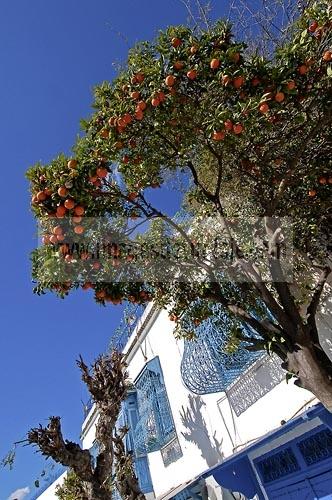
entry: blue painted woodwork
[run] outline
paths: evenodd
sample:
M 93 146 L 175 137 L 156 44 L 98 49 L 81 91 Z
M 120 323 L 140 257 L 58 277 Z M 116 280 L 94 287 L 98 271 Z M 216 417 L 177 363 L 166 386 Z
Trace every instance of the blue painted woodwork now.
M 324 424 L 331 423 L 330 413 L 322 405 L 318 404 L 273 432 L 216 466 L 205 472 L 201 477 L 205 478 L 212 475 L 220 485 L 233 491 L 239 491 L 251 499 L 256 493 L 261 500 L 265 499 L 254 472 L 255 468 L 270 499 L 299 500 L 311 499 L 320 500 L 332 500 L 332 466 L 331 429 Z M 252 467 L 248 457 L 249 453 L 275 440 L 294 429 L 303 422 L 312 420 L 318 417 L 323 423 L 277 448 L 255 459 Z
M 152 481 L 149 469 L 147 454 L 142 454 L 138 455 L 135 450 L 135 430 L 138 420 L 138 408 L 136 391 L 130 391 L 125 401 L 123 402 L 121 415 L 119 419 L 119 425 L 126 425 L 129 429 L 125 439 L 126 449 L 127 451 L 131 451 L 133 454 L 135 471 L 139 482 L 140 487 L 143 493 L 148 493 L 153 491 Z
M 263 479 L 264 483 L 268 483 L 276 480 L 280 478 L 288 475 L 301 469 L 294 454 L 294 453 L 290 447 L 288 447 L 283 450 L 276 453 L 270 455 L 266 458 L 257 463 L 257 465 Z
M 315 434 L 310 436 L 303 440 L 299 442 L 298 446 L 303 457 L 304 457 L 305 461 L 308 466 L 316 463 L 326 458 L 332 458 L 332 431 L 329 429 L 325 429 Z
M 206 394 L 224 391 L 256 360 L 266 354 L 262 352 L 251 352 L 246 349 L 247 343 L 242 341 L 233 353 L 228 353 L 227 350 L 231 335 L 231 324 L 219 305 L 213 305 L 213 315 L 203 322 L 196 330 L 196 340 L 184 340 L 184 351 L 181 366 L 181 373 L 184 384 L 190 391 L 196 394 Z M 255 335 L 248 330 L 243 330 L 250 337 Z
M 176 436 L 175 428 L 170 406 L 167 395 L 160 363 L 158 356 L 147 362 L 134 384 L 137 392 L 137 400 L 139 419 L 135 428 L 134 434 L 135 448 L 137 454 L 159 450 Z
M 116 424 L 117 429 L 127 425 L 129 430 L 125 438 L 125 448 L 127 452 L 132 452 L 135 472 L 141 489 L 143 493 L 148 493 L 153 492 L 153 487 L 147 458 L 146 454 L 142 454 L 139 456 L 135 453 L 134 440 L 134 430 L 138 420 L 138 412 L 136 391 L 130 391 L 126 399 L 122 404 L 122 408 Z M 113 494 L 114 500 L 121 500 L 119 493 L 115 487 Z

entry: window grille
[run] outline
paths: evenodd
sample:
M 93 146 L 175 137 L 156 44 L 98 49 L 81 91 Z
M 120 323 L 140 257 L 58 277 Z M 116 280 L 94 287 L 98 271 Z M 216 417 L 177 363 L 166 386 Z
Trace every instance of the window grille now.
M 157 357 L 147 363 L 142 372 L 135 383 L 137 394 L 137 398 L 139 418 L 134 432 L 135 450 L 137 454 L 145 453 L 159 450 L 176 436 L 174 423 L 164 383 L 161 366 L 158 357 Z
M 330 429 L 325 429 L 299 442 L 298 445 L 300 451 L 307 465 L 309 466 L 319 462 L 327 458 L 332 458 L 332 433 Z
M 268 457 L 257 464 L 259 470 L 262 476 L 264 483 L 268 483 L 276 480 L 292 473 L 301 470 L 295 456 L 291 448 L 287 448 L 273 455 Z
M 231 324 L 220 307 L 217 304 L 214 308 L 214 314 L 197 329 L 197 336 L 195 340 L 185 340 L 184 345 L 184 351 L 181 366 L 181 373 L 184 384 L 190 391 L 196 394 L 207 394 L 225 391 L 254 361 L 263 356 L 263 352 L 251 352 L 246 349 L 247 342 L 240 342 L 233 353 L 227 351 L 231 338 Z M 252 333 L 247 333 L 252 336 Z
M 177 437 L 174 439 L 161 449 L 161 454 L 163 461 L 165 467 L 176 461 L 182 457 L 183 455 L 179 441 Z

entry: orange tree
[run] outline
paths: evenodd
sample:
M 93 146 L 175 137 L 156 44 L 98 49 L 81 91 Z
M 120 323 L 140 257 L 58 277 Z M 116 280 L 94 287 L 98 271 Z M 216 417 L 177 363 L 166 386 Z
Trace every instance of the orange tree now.
M 169 309 L 177 334 L 190 337 L 195 335 L 195 329 L 220 309 L 229 328 L 230 345 L 275 352 L 289 373 L 296 377 L 296 384 L 313 392 L 328 408 L 332 409 L 332 363 L 322 348 L 316 320 L 326 288 L 329 271 L 332 173 L 331 158 L 331 138 L 332 12 L 327 2 L 317 2 L 308 7 L 293 26 L 289 37 L 269 59 L 248 51 L 243 43 L 233 40 L 230 25 L 220 21 L 209 29 L 196 31 L 183 26 L 169 28 L 153 42 L 141 43 L 130 51 L 127 64 L 112 83 L 105 82 L 95 89 L 94 114 L 82 123 L 85 132 L 75 145 L 71 159 L 61 155 L 48 165 L 37 164 L 28 171 L 32 194 L 32 208 L 41 225 L 44 243 L 31 255 L 37 294 L 49 289 L 62 297 L 78 287 L 92 288 L 97 303 L 146 302 L 152 300 Z M 150 200 L 154 188 L 176 188 L 179 183 L 184 191 L 181 217 L 173 219 Z M 94 242 L 94 251 L 83 244 Z

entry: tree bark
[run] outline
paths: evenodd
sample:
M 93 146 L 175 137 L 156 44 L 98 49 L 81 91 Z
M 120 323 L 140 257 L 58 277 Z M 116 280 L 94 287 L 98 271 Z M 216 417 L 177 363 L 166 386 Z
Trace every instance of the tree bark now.
M 287 353 L 287 360 L 282 366 L 289 371 L 296 375 L 295 385 L 306 389 L 314 394 L 328 410 L 332 412 L 332 380 L 331 375 L 332 363 L 323 350 L 318 357 L 316 346 L 310 342 L 304 344 L 296 343 L 293 351 Z

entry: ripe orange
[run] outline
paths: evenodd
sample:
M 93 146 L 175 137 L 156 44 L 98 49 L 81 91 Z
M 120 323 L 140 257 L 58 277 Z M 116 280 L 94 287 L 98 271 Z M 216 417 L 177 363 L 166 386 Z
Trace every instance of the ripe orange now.
M 80 216 L 74 216 L 72 219 L 74 223 L 78 224 L 79 223 L 82 221 L 82 217 Z
M 244 83 L 244 78 L 241 76 L 236 77 L 233 81 L 233 84 L 236 89 L 240 88 Z
M 100 269 L 101 265 L 99 262 L 94 262 L 92 265 L 93 269 L 98 270 Z
M 43 236 L 42 239 L 42 243 L 45 245 L 50 243 L 50 235 L 47 235 L 47 234 Z
M 239 123 L 238 123 L 234 125 L 233 130 L 236 135 L 237 133 L 237 135 L 242 133 L 244 129 L 243 125 Z
M 140 92 L 136 91 L 132 91 L 130 95 L 132 99 L 137 100 L 135 99 L 139 99 L 140 96 Z
M 92 283 L 90 282 L 86 282 L 82 285 L 82 289 L 85 290 L 87 290 L 91 288 L 92 288 Z
M 109 136 L 109 130 L 107 129 L 102 129 L 100 132 L 101 137 L 104 138 L 108 138 Z
M 160 100 L 156 97 L 154 97 L 151 101 L 152 106 L 155 107 L 159 106 L 160 102 Z
M 261 83 L 259 78 L 258 77 L 254 77 L 251 82 L 253 86 L 257 86 Z
M 140 121 L 141 120 L 143 119 L 144 115 L 142 110 L 140 109 L 138 109 L 135 113 L 135 118 Z
M 52 194 L 52 190 L 50 188 L 46 188 L 45 187 L 44 192 L 46 196 L 50 196 Z
M 164 102 L 166 99 L 165 93 L 163 91 L 159 91 L 157 95 L 158 98 L 160 102 Z
M 327 178 L 323 176 L 319 178 L 319 182 L 322 186 L 323 185 L 327 184 Z
M 135 75 L 136 76 L 136 80 L 138 83 L 142 83 L 144 81 L 145 77 L 146 76 L 142 73 L 140 72 Z
M 84 207 L 83 207 L 79 205 L 77 205 L 74 210 L 75 215 L 80 216 L 82 216 L 83 215 L 85 211 Z
M 225 121 L 224 124 L 226 130 L 229 131 L 233 130 L 233 124 L 231 120 L 229 119 Z
M 228 75 L 223 75 L 221 79 L 221 83 L 226 86 L 230 84 L 232 82 L 232 78 Z
M 65 259 L 66 263 L 68 263 L 72 262 L 73 258 L 74 257 L 70 254 L 66 254 L 68 255 L 65 255 Z
M 132 192 L 128 194 L 128 199 L 129 201 L 133 201 L 137 198 L 138 194 L 136 192 Z
M 107 169 L 103 167 L 99 167 L 98 169 L 97 167 L 96 173 L 99 178 L 103 178 L 107 177 L 108 173 L 108 170 Z
M 187 72 L 187 77 L 191 80 L 193 80 L 197 78 L 197 70 L 193 69 L 192 69 Z
M 146 109 L 147 105 L 145 101 L 139 101 L 137 105 L 137 109 L 136 110 L 140 109 L 140 110 L 144 111 Z
M 264 114 L 268 113 L 269 109 L 269 107 L 267 103 L 262 103 L 259 107 L 259 111 L 263 114 Z
M 176 37 L 174 37 L 173 39 L 172 37 L 171 43 L 174 48 L 175 48 L 179 47 L 182 43 L 182 40 L 180 38 Z
M 51 235 L 49 239 L 50 243 L 55 244 L 58 242 L 57 236 L 55 235 Z
M 84 227 L 80 225 L 78 225 L 74 227 L 74 232 L 79 235 L 82 234 L 83 234 L 84 230 Z
M 62 227 L 58 225 L 59 226 L 55 226 L 52 231 L 52 232 L 54 235 L 58 235 L 63 233 Z
M 66 199 L 64 203 L 64 206 L 69 210 L 73 209 L 75 205 L 75 201 L 72 199 Z
M 308 72 L 308 68 L 307 65 L 303 64 L 298 67 L 298 71 L 300 75 L 304 75 Z
M 67 209 L 62 205 L 61 205 L 57 207 L 56 211 L 56 215 L 58 218 L 62 218 L 66 213 Z
M 175 61 L 173 65 L 174 69 L 179 70 L 180 70 L 184 67 L 184 63 L 181 61 Z
M 312 189 L 311 188 L 308 192 L 308 194 L 310 197 L 314 197 L 316 194 L 317 193 L 316 190 Z
M 220 65 L 220 60 L 216 58 L 215 58 L 211 60 L 210 64 L 210 68 L 214 70 L 218 69 Z
M 225 132 L 223 131 L 214 131 L 212 135 L 212 139 L 216 141 L 220 141 L 224 139 L 225 137 Z
M 274 98 L 276 102 L 281 103 L 284 99 L 285 98 L 285 94 L 282 92 L 277 92 Z
M 171 87 L 175 84 L 175 80 L 176 80 L 174 76 L 172 75 L 168 75 L 165 80 L 166 85 L 170 87 Z
M 72 169 L 76 169 L 78 164 L 77 160 L 76 159 L 72 159 L 70 160 L 69 160 L 67 164 L 68 168 Z
M 332 51 L 328 50 L 326 51 L 325 51 L 322 57 L 323 60 L 327 62 L 331 61 L 332 59 Z
M 132 121 L 132 117 L 129 113 L 125 113 L 124 117 L 123 115 L 123 120 L 126 125 L 130 124 Z
M 106 294 L 105 290 L 100 290 L 96 292 L 96 298 L 100 300 L 104 299 L 106 295 Z
M 37 193 L 36 197 L 38 201 L 42 201 L 46 200 L 47 197 L 44 191 L 41 191 Z
M 57 192 L 60 197 L 64 197 L 67 196 L 68 191 L 66 187 L 64 186 L 63 186 L 59 188 Z
M 114 127 L 116 125 L 117 119 L 115 116 L 113 116 L 109 118 L 108 122 L 109 126 Z
M 193 56 L 198 50 L 198 46 L 197 45 L 193 45 L 192 47 L 191 45 L 190 52 Z
M 310 33 L 314 33 L 316 30 L 318 26 L 318 23 L 315 21 L 314 21 L 309 25 L 308 30 Z
M 288 90 L 292 90 L 296 88 L 296 84 L 294 80 L 290 80 L 287 84 L 287 88 Z
M 332 184 L 332 177 L 329 177 L 328 180 L 328 184 Z

